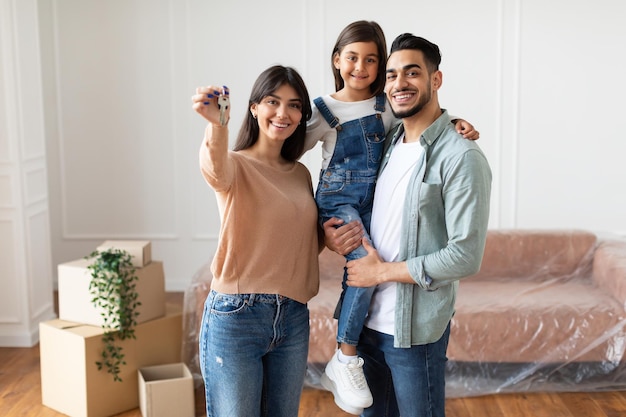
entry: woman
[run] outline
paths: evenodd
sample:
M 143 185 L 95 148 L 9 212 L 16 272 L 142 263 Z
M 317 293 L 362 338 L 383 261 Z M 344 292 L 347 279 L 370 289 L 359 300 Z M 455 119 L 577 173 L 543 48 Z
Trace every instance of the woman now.
M 211 267 L 213 275 L 211 291 L 207 298 L 201 326 L 199 355 L 206 391 L 207 417 L 258 416 L 297 416 L 301 390 L 305 377 L 309 335 L 309 313 L 306 303 L 317 293 L 319 284 L 318 263 L 319 244 L 316 207 L 309 170 L 296 160 L 303 152 L 306 123 L 311 114 L 310 99 L 302 78 L 293 68 L 274 65 L 262 73 L 254 84 L 249 101 L 249 111 L 240 130 L 233 152 L 228 150 L 228 108 L 220 119 L 219 98 L 230 95 L 226 87 L 199 87 L 192 98 L 194 110 L 208 121 L 200 152 L 201 174 L 216 193 L 221 219 L 219 244 Z

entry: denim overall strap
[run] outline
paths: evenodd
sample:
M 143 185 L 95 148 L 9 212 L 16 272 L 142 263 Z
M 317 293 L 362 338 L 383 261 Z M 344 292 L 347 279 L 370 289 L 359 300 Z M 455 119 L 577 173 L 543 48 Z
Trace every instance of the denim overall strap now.
M 337 130 L 341 130 L 341 125 L 339 124 L 339 120 L 330 110 L 325 103 L 321 97 L 317 97 L 314 101 L 314 103 L 319 110 L 321 114 L 327 122 L 332 128 L 336 128 Z M 374 107 L 376 113 L 376 117 L 380 119 L 382 117 L 381 113 L 385 111 L 386 98 L 384 92 L 376 96 L 376 101 Z
M 386 94 L 382 93 L 376 96 L 376 102 L 374 108 L 375 109 L 377 118 L 382 118 L 381 113 L 385 111 L 385 104 L 386 100 L 385 95 Z
M 335 116 L 334 116 L 321 97 L 317 97 L 314 101 L 314 103 L 319 110 L 321 114 L 330 126 L 332 128 L 336 128 L 337 130 L 341 130 L 341 126 L 339 123 L 339 119 Z

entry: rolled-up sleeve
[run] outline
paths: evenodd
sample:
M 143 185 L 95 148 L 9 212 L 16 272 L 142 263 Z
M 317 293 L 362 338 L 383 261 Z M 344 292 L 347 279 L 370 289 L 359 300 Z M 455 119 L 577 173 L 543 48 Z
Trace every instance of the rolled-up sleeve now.
M 415 282 L 424 289 L 433 290 L 449 283 L 477 273 L 481 266 L 488 226 L 491 185 L 491 173 L 487 160 L 479 149 L 469 149 L 440 172 L 444 172 L 439 191 L 430 193 L 440 200 L 420 205 L 436 212 L 442 207 L 441 213 L 444 217 L 445 227 L 429 221 L 433 216 L 428 213 L 420 213 L 418 247 L 418 252 L 423 254 L 407 260 L 408 269 Z M 428 245 L 441 248 L 433 251 L 428 250 Z M 428 188 L 423 186 L 424 195 L 428 192 Z

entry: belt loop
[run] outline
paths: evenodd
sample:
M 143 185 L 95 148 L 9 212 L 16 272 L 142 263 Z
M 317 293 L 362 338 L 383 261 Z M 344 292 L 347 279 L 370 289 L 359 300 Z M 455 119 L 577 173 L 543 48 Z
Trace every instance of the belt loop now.
M 249 296 L 247 302 L 249 306 L 253 306 L 256 294 L 249 294 Z

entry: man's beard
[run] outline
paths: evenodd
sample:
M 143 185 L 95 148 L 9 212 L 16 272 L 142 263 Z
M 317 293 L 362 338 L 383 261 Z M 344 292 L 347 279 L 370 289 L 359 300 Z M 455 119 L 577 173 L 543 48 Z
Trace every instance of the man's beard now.
M 406 110 L 396 111 L 393 107 L 391 104 L 391 109 L 394 116 L 398 119 L 402 119 L 411 117 L 415 115 L 421 111 L 431 99 L 432 91 L 429 84 L 428 89 L 425 94 L 421 94 L 418 102 L 413 107 Z

